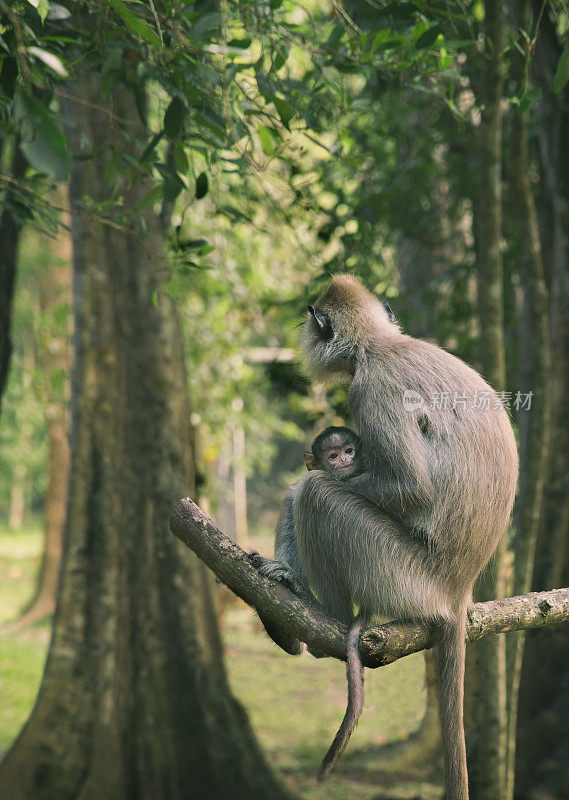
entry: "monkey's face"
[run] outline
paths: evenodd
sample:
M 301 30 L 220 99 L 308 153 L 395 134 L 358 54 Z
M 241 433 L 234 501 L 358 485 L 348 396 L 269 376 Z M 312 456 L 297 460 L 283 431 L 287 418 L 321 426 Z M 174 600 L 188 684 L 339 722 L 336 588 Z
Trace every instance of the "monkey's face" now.
M 353 348 L 350 343 L 343 340 L 340 329 L 336 326 L 333 314 L 320 302 L 316 307 L 308 305 L 308 316 L 304 330 L 303 347 L 309 368 L 317 377 L 324 381 L 337 382 L 350 381 L 354 373 L 354 367 Z
M 304 331 L 304 351 L 310 370 L 319 378 L 327 382 L 349 381 L 353 377 L 357 363 L 371 342 L 401 335 L 391 310 L 370 293 L 352 276 L 342 275 L 334 278 L 326 294 L 313 306 L 308 306 L 308 316 Z
M 345 480 L 359 472 L 359 460 L 355 445 L 351 440 L 343 439 L 333 443 L 323 451 L 320 460 L 324 469 L 331 473 L 339 480 Z

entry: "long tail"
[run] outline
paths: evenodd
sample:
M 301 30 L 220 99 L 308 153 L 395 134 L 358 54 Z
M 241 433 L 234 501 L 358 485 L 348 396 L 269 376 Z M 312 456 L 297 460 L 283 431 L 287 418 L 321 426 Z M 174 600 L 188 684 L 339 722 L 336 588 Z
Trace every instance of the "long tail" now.
M 466 623 L 466 606 L 460 610 L 460 616 L 457 624 L 445 623 L 441 628 L 439 641 L 436 652 L 437 689 L 446 779 L 446 800 L 468 800 L 469 795 L 463 715 Z
M 348 688 L 348 697 L 346 711 L 340 727 L 332 743 L 321 764 L 318 775 L 318 781 L 323 782 L 344 750 L 351 735 L 356 726 L 364 704 L 364 672 L 359 653 L 359 639 L 364 626 L 364 619 L 359 615 L 348 631 L 347 640 L 347 661 L 346 668 Z

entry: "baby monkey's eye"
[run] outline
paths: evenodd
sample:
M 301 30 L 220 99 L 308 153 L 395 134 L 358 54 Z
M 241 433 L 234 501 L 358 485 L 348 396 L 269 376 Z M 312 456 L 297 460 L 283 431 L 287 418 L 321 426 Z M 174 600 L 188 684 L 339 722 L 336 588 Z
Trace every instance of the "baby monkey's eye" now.
M 330 460 L 334 460 L 338 457 L 338 453 L 334 452 L 333 452 L 329 454 L 329 458 Z
M 350 455 L 353 454 L 354 450 L 352 446 L 345 448 L 345 453 Z

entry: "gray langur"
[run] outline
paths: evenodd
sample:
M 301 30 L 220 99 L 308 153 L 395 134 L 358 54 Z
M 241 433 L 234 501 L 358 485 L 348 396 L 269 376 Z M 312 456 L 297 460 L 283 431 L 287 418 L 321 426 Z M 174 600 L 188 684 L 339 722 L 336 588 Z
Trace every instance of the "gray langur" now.
M 306 602 L 315 606 L 319 605 L 310 590 L 299 559 L 293 516 L 294 499 L 298 482 L 289 488 L 283 502 L 276 529 L 274 559 L 265 558 L 255 551 L 250 552 L 250 559 L 263 575 L 273 580 L 284 584 Z M 330 426 L 316 436 L 311 446 L 311 452 L 303 454 L 304 463 L 309 471 L 323 469 L 337 480 L 345 482 L 360 474 L 363 467 L 359 438 L 355 432 L 345 426 Z M 260 618 L 267 632 L 274 642 L 289 654 L 298 655 L 302 650 L 302 646 L 297 638 L 285 632 L 261 615 Z
M 474 581 L 488 562 L 507 526 L 514 501 L 518 469 L 516 444 L 509 418 L 497 395 L 479 374 L 457 358 L 436 346 L 401 333 L 391 311 L 351 276 L 336 276 L 324 296 L 309 310 L 304 332 L 304 352 L 313 376 L 328 383 L 349 382 L 349 405 L 359 433 L 365 469 L 345 485 L 323 470 L 310 471 L 295 485 L 291 512 L 299 563 L 291 564 L 328 613 L 348 626 L 348 671 L 363 690 L 363 672 L 359 656 L 360 630 L 376 616 L 424 620 L 439 627 L 436 654 L 438 693 L 448 800 L 468 800 L 468 786 L 463 715 L 466 616 Z M 324 778 L 344 748 L 363 702 L 363 695 L 355 699 L 356 715 L 344 721 L 322 765 L 319 778 Z M 424 535 L 433 546 L 425 548 Z

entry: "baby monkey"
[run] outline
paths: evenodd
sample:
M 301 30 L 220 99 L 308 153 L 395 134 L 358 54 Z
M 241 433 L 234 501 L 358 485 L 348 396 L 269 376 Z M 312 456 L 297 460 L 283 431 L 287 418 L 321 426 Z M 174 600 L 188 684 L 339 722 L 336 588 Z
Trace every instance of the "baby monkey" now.
M 282 583 L 309 604 L 321 608 L 309 587 L 307 579 L 299 557 L 294 519 L 294 503 L 298 482 L 290 487 L 284 499 L 276 529 L 274 559 L 265 558 L 255 551 L 251 552 L 250 557 L 252 562 L 264 576 Z M 345 426 L 330 426 L 320 433 L 313 441 L 310 452 L 303 455 L 304 462 L 308 470 L 324 470 L 339 481 L 346 482 L 362 474 L 363 470 L 363 460 L 359 438 L 355 432 Z M 302 646 L 298 639 L 283 631 L 274 624 L 260 617 L 266 631 L 276 644 L 289 654 L 296 655 L 302 652 Z

